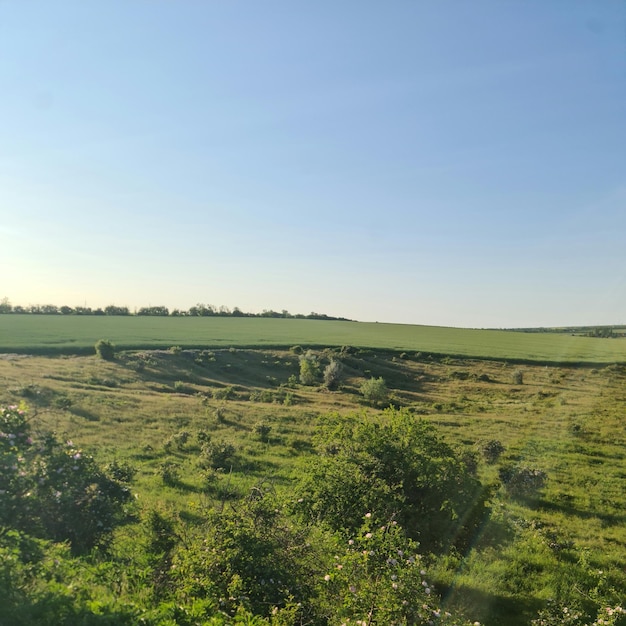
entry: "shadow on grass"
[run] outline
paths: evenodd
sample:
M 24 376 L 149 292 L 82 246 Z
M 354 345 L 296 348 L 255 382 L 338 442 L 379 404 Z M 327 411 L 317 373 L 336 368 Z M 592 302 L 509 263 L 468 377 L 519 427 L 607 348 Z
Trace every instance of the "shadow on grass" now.
M 78 417 L 81 417 L 91 422 L 95 422 L 100 421 L 100 416 L 92 411 L 78 406 L 72 406 L 67 410 L 72 414 Z
M 614 514 L 595 511 L 589 511 L 578 508 L 566 503 L 549 501 L 541 499 L 533 503 L 535 508 L 553 512 L 559 512 L 567 516 L 577 517 L 581 519 L 598 519 L 608 526 L 616 526 L 626 523 L 626 514 Z
M 441 593 L 443 608 L 462 612 L 471 620 L 478 620 L 482 626 L 527 626 L 545 604 L 541 601 L 532 597 L 512 597 L 489 593 L 467 586 L 453 586 L 447 587 L 441 587 L 437 590 Z

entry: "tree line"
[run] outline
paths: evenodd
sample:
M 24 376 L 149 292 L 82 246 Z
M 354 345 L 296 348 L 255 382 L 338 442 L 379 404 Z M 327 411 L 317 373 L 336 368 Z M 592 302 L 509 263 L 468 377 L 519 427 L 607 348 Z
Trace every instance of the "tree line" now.
M 170 309 L 165 306 L 155 306 L 141 307 L 132 311 L 126 306 L 109 305 L 103 308 L 93 308 L 86 306 L 77 306 L 73 307 L 65 305 L 59 306 L 51 304 L 22 306 L 12 305 L 6 297 L 0 303 L 0 314 L 30 314 L 53 315 L 82 315 L 135 316 L 210 317 L 249 317 L 322 320 L 351 321 L 347 318 L 331 316 L 322 313 L 312 312 L 307 315 L 301 314 L 292 314 L 286 310 L 279 311 L 269 310 L 264 310 L 260 313 L 243 312 L 238 306 L 231 309 L 225 306 L 217 307 L 213 305 L 200 303 L 187 309 Z

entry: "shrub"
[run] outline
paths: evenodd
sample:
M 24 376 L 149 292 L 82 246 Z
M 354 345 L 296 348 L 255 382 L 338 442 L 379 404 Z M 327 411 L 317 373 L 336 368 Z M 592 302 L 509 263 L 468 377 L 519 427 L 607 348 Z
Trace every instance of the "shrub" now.
M 482 448 L 483 456 L 488 463 L 492 464 L 497 462 L 501 455 L 505 450 L 503 444 L 498 440 L 493 439 L 487 442 Z
M 188 441 L 191 435 L 190 432 L 183 430 L 173 435 L 172 439 L 174 443 L 179 450 L 182 450 Z
M 512 381 L 514 385 L 522 385 L 523 383 L 523 372 L 520 370 L 515 370 L 513 373 L 512 377 Z
M 235 395 L 235 391 L 233 386 L 227 386 L 222 388 L 217 388 L 212 391 L 213 398 L 220 400 L 231 400 Z
M 162 480 L 164 484 L 168 486 L 172 486 L 176 485 L 179 481 L 180 477 L 179 468 L 178 464 L 169 461 L 161 464 L 158 469 L 158 473 Z
M 204 469 L 225 469 L 231 465 L 236 451 L 235 445 L 225 442 L 207 442 L 202 446 L 199 463 L 200 467 Z
M 343 368 L 340 362 L 333 359 L 329 363 L 324 370 L 324 384 L 329 390 L 333 390 L 337 388 L 341 380 L 342 376 L 342 370 Z
M 7 526 L 56 541 L 69 541 L 74 552 L 85 552 L 96 546 L 106 544 L 110 538 L 112 530 L 124 518 L 124 504 L 130 500 L 129 488 L 100 469 L 93 457 L 76 447 L 72 441 L 59 442 L 53 434 L 45 434 L 37 438 L 32 435 L 23 409 L 11 406 L 0 410 L 0 526 Z
M 260 423 L 255 424 L 254 429 L 255 434 L 263 441 L 267 441 L 268 438 L 271 431 L 271 426 L 263 422 L 258 422 Z
M 544 487 L 547 479 L 546 473 L 541 470 L 524 467 L 507 466 L 500 468 L 499 475 L 501 481 L 508 494 L 514 497 L 525 498 L 535 497 L 538 491 Z
M 115 356 L 115 347 L 113 343 L 108 340 L 101 339 L 96 342 L 95 347 L 96 354 L 102 359 L 109 361 L 114 360 Z
M 256 615 L 271 616 L 273 624 L 327 623 L 326 621 L 305 619 L 292 615 L 290 619 L 280 619 L 280 614 L 292 608 L 298 611 L 310 609 L 310 599 L 315 597 L 315 587 L 322 578 L 321 561 L 308 539 L 306 530 L 295 526 L 282 516 L 277 504 L 262 498 L 250 500 L 235 510 L 222 513 L 210 513 L 205 527 L 175 553 L 171 570 L 172 581 L 178 595 L 177 599 L 182 605 L 195 598 L 220 598 L 220 609 L 231 616 L 237 613 L 241 603 Z M 270 623 L 258 618 L 253 621 L 234 621 L 238 624 L 265 624 Z M 299 602 L 303 604 L 302 608 L 294 606 Z
M 325 613 L 333 615 L 337 624 L 434 624 L 451 626 L 465 624 L 469 626 L 470 622 L 441 609 L 441 599 L 437 597 L 424 569 L 425 561 L 417 552 L 418 544 L 406 537 L 399 524 L 392 520 L 381 523 L 371 512 L 360 517 L 364 522 L 347 541 L 338 546 L 335 560 L 325 572 L 320 592 L 320 604 L 326 609 Z M 360 619 L 367 615 L 367 620 Z
M 319 371 L 319 364 L 317 358 L 313 352 L 309 350 L 304 354 L 299 357 L 300 369 L 300 382 L 304 385 L 315 385 Z
M 384 380 L 382 377 L 376 378 L 372 377 L 361 385 L 360 390 L 365 399 L 370 405 L 375 406 L 381 405 L 387 401 L 389 396 L 388 389 Z
M 324 419 L 315 440 L 318 454 L 310 462 L 299 488 L 303 499 L 302 511 L 311 519 L 322 518 L 334 529 L 352 532 L 359 526 L 364 511 L 370 511 L 379 518 L 390 519 L 394 516 L 410 536 L 419 540 L 425 550 L 433 550 L 451 543 L 458 545 L 465 541 L 465 533 L 471 531 L 480 521 L 485 512 L 485 501 L 489 494 L 449 446 L 440 439 L 432 425 L 423 420 L 417 420 L 407 411 L 388 409 L 382 415 L 371 417 L 361 415 L 345 416 L 331 415 Z

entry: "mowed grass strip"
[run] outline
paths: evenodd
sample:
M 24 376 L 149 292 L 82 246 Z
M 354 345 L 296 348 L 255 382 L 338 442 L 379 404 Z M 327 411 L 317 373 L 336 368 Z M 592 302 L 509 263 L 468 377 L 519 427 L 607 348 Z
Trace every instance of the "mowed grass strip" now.
M 177 345 L 184 347 L 281 347 L 294 345 L 311 346 L 349 346 L 435 353 L 452 355 L 540 362 L 564 362 L 610 363 L 626 361 L 626 339 L 607 339 L 572 336 L 561 333 L 532 333 L 379 323 L 286 319 L 197 317 L 180 317 L 0 315 L 0 352 L 41 353 L 77 353 L 91 350 L 98 339 L 104 338 L 113 341 L 119 348 L 130 349 L 162 348 Z

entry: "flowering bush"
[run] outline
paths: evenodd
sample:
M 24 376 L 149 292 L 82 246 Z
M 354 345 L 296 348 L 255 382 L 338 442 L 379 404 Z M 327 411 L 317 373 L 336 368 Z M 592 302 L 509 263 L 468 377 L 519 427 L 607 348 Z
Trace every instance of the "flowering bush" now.
M 343 551 L 334 557 L 335 561 L 332 567 L 323 577 L 325 590 L 322 595 L 328 610 L 329 624 L 335 625 L 384 626 L 395 624 L 435 624 L 458 625 L 471 623 L 442 609 L 441 602 L 428 579 L 421 556 L 417 552 L 418 543 L 406 538 L 402 530 L 394 520 L 379 526 L 371 513 L 366 513 L 363 524 L 352 537 L 345 542 Z
M 123 515 L 124 503 L 130 499 L 130 491 L 123 483 L 108 476 L 99 468 L 92 456 L 86 454 L 71 441 L 59 442 L 52 433 L 35 437 L 31 432 L 24 407 L 10 406 L 0 409 L 0 524 L 57 541 L 69 541 L 74 552 L 83 552 L 106 542 L 113 528 Z

